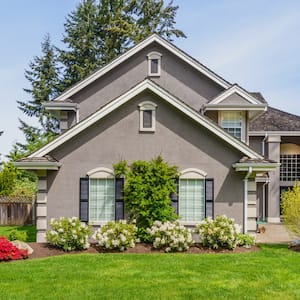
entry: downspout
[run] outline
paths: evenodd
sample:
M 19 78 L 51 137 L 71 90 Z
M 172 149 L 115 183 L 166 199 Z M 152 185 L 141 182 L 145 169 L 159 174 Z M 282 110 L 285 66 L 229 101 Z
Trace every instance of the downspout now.
M 265 142 L 268 136 L 268 134 L 266 131 L 264 139 L 262 141 L 262 154 L 265 158 Z
M 248 210 L 248 178 L 251 176 L 252 172 L 253 171 L 251 166 L 250 166 L 246 175 L 244 179 L 244 217 L 243 232 L 246 233 L 247 233 L 247 228 Z
M 262 221 L 265 221 L 266 219 L 266 212 L 265 214 L 266 208 L 265 206 L 266 202 L 266 185 L 268 185 L 270 181 L 268 178 L 263 185 L 263 197 L 262 201 L 263 199 L 262 204 Z
M 79 122 L 79 109 L 77 106 L 76 111 L 76 124 L 80 123 Z

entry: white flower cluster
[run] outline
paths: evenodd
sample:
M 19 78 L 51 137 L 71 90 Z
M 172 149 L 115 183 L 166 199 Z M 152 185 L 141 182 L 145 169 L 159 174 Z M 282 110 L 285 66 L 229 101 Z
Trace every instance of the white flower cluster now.
M 192 234 L 190 229 L 184 227 L 184 226 L 180 225 L 178 221 L 174 222 L 170 222 L 168 221 L 163 223 L 159 221 L 155 221 L 152 227 L 147 229 L 148 234 L 150 235 L 153 241 L 153 247 L 159 249 L 163 249 L 167 252 L 176 251 L 182 252 L 188 250 L 190 245 L 194 242 L 192 238 Z
M 89 247 L 88 239 L 91 232 L 90 227 L 83 223 L 76 217 L 66 218 L 62 217 L 58 219 L 51 219 L 50 222 L 51 229 L 47 231 L 46 236 L 47 242 L 59 248 L 63 248 L 65 251 L 69 251 L 77 249 L 79 250 L 86 249 Z
M 101 227 L 95 232 L 92 238 L 96 240 L 100 246 L 109 249 L 117 249 L 124 252 L 127 248 L 131 248 L 135 247 L 135 243 L 140 241 L 136 237 L 137 231 L 137 227 L 133 224 L 128 224 L 124 219 L 119 221 L 112 221 Z
M 217 216 L 214 220 L 210 218 L 203 219 L 203 221 L 196 225 L 195 233 L 199 234 L 200 241 L 203 245 L 214 249 L 218 249 L 219 247 L 223 248 L 234 249 L 238 245 L 238 241 L 237 237 L 241 230 L 240 226 L 234 223 L 234 219 L 229 218 L 224 215 L 220 215 L 222 216 Z

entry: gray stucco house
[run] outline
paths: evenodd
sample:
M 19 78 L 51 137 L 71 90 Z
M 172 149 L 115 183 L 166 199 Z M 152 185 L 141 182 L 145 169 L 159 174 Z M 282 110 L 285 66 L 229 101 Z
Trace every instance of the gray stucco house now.
M 270 107 L 260 93 L 251 93 L 236 84 L 230 83 L 167 41 L 156 35 L 152 35 L 91 75 L 69 89 L 52 101 L 44 105 L 59 116 L 61 133 L 58 137 L 32 154 L 16 163 L 19 168 L 35 171 L 39 177 L 37 201 L 37 241 L 43 243 L 50 219 L 65 216 L 79 216 L 82 221 L 97 225 L 124 217 L 124 205 L 122 199 L 123 179 L 115 178 L 112 165 L 125 158 L 129 163 L 135 160 L 148 160 L 160 154 L 167 162 L 180 166 L 179 194 L 171 200 L 183 223 L 191 226 L 205 217 L 223 214 L 234 218 L 243 228 L 244 232 L 255 232 L 257 219 L 266 220 L 270 222 L 280 222 L 280 190 L 292 185 L 300 175 L 300 167 L 297 163 L 300 157 L 300 118 Z

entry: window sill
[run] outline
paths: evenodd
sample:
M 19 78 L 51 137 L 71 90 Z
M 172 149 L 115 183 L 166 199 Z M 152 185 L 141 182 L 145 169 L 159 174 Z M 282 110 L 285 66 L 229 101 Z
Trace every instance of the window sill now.
M 88 225 L 95 226 L 102 226 L 107 224 L 109 222 L 114 221 L 116 220 L 112 220 L 108 221 L 90 221 L 89 220 Z
M 179 221 L 180 224 L 186 226 L 195 226 L 195 225 L 200 223 L 202 221 L 200 220 L 198 221 Z

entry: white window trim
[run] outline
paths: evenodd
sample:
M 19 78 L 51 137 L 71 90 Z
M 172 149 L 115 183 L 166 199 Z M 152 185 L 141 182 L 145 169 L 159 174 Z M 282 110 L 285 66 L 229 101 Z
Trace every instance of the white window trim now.
M 205 179 L 207 175 L 207 173 L 199 169 L 193 168 L 188 168 L 181 171 L 180 170 L 179 185 L 180 183 L 180 179 L 200 179 L 204 181 L 204 203 L 205 201 Z M 179 220 L 180 224 L 187 226 L 193 226 L 199 223 L 201 220 L 194 221 L 188 220 Z M 180 208 L 179 210 L 180 204 L 180 196 L 179 198 L 178 207 L 178 211 L 180 217 Z M 204 211 L 205 209 L 205 202 L 204 204 Z M 204 218 L 205 216 L 205 210 L 204 212 Z
M 151 52 L 147 55 L 148 61 L 148 76 L 152 76 L 150 77 L 156 76 L 160 76 L 161 74 L 161 60 L 162 54 L 154 51 L 155 52 Z M 153 59 L 157 59 L 158 61 L 158 71 L 156 73 L 152 73 L 151 70 L 151 62 Z
M 227 112 L 240 112 L 241 114 L 242 121 L 241 128 L 241 141 L 246 142 L 246 138 L 245 134 L 246 130 L 245 125 L 246 127 L 246 121 L 245 112 L 243 111 L 229 110 L 225 110 L 227 111 L 219 111 L 218 114 L 218 123 L 220 127 L 227 131 L 226 129 L 222 127 L 222 115 Z M 237 138 L 236 136 L 235 138 Z
M 194 168 L 187 168 L 189 169 L 184 169 L 184 170 L 180 172 L 180 179 L 205 179 L 205 178 L 207 175 L 207 173 L 201 170 Z
M 114 179 L 115 181 L 115 176 L 113 171 L 111 169 L 103 167 L 97 167 L 99 168 L 95 168 L 87 172 L 89 179 Z M 89 220 L 88 224 L 98 226 L 107 224 L 109 221 L 91 221 Z M 115 219 L 111 220 L 111 221 L 115 221 L 113 220 Z M 115 215 L 115 210 L 114 213 Z
M 156 126 L 155 127 L 156 119 L 156 111 L 157 105 L 154 103 L 150 101 L 144 101 L 138 105 L 139 107 L 140 114 L 139 121 L 139 131 L 142 132 L 155 132 Z M 143 112 L 147 110 L 151 110 L 152 112 L 152 127 L 148 128 L 143 127 L 143 116 L 144 118 Z
M 114 172 L 110 169 L 103 167 L 97 167 L 99 168 L 95 168 L 87 172 L 87 176 L 91 179 L 102 179 L 109 178 L 114 179 L 115 177 Z

